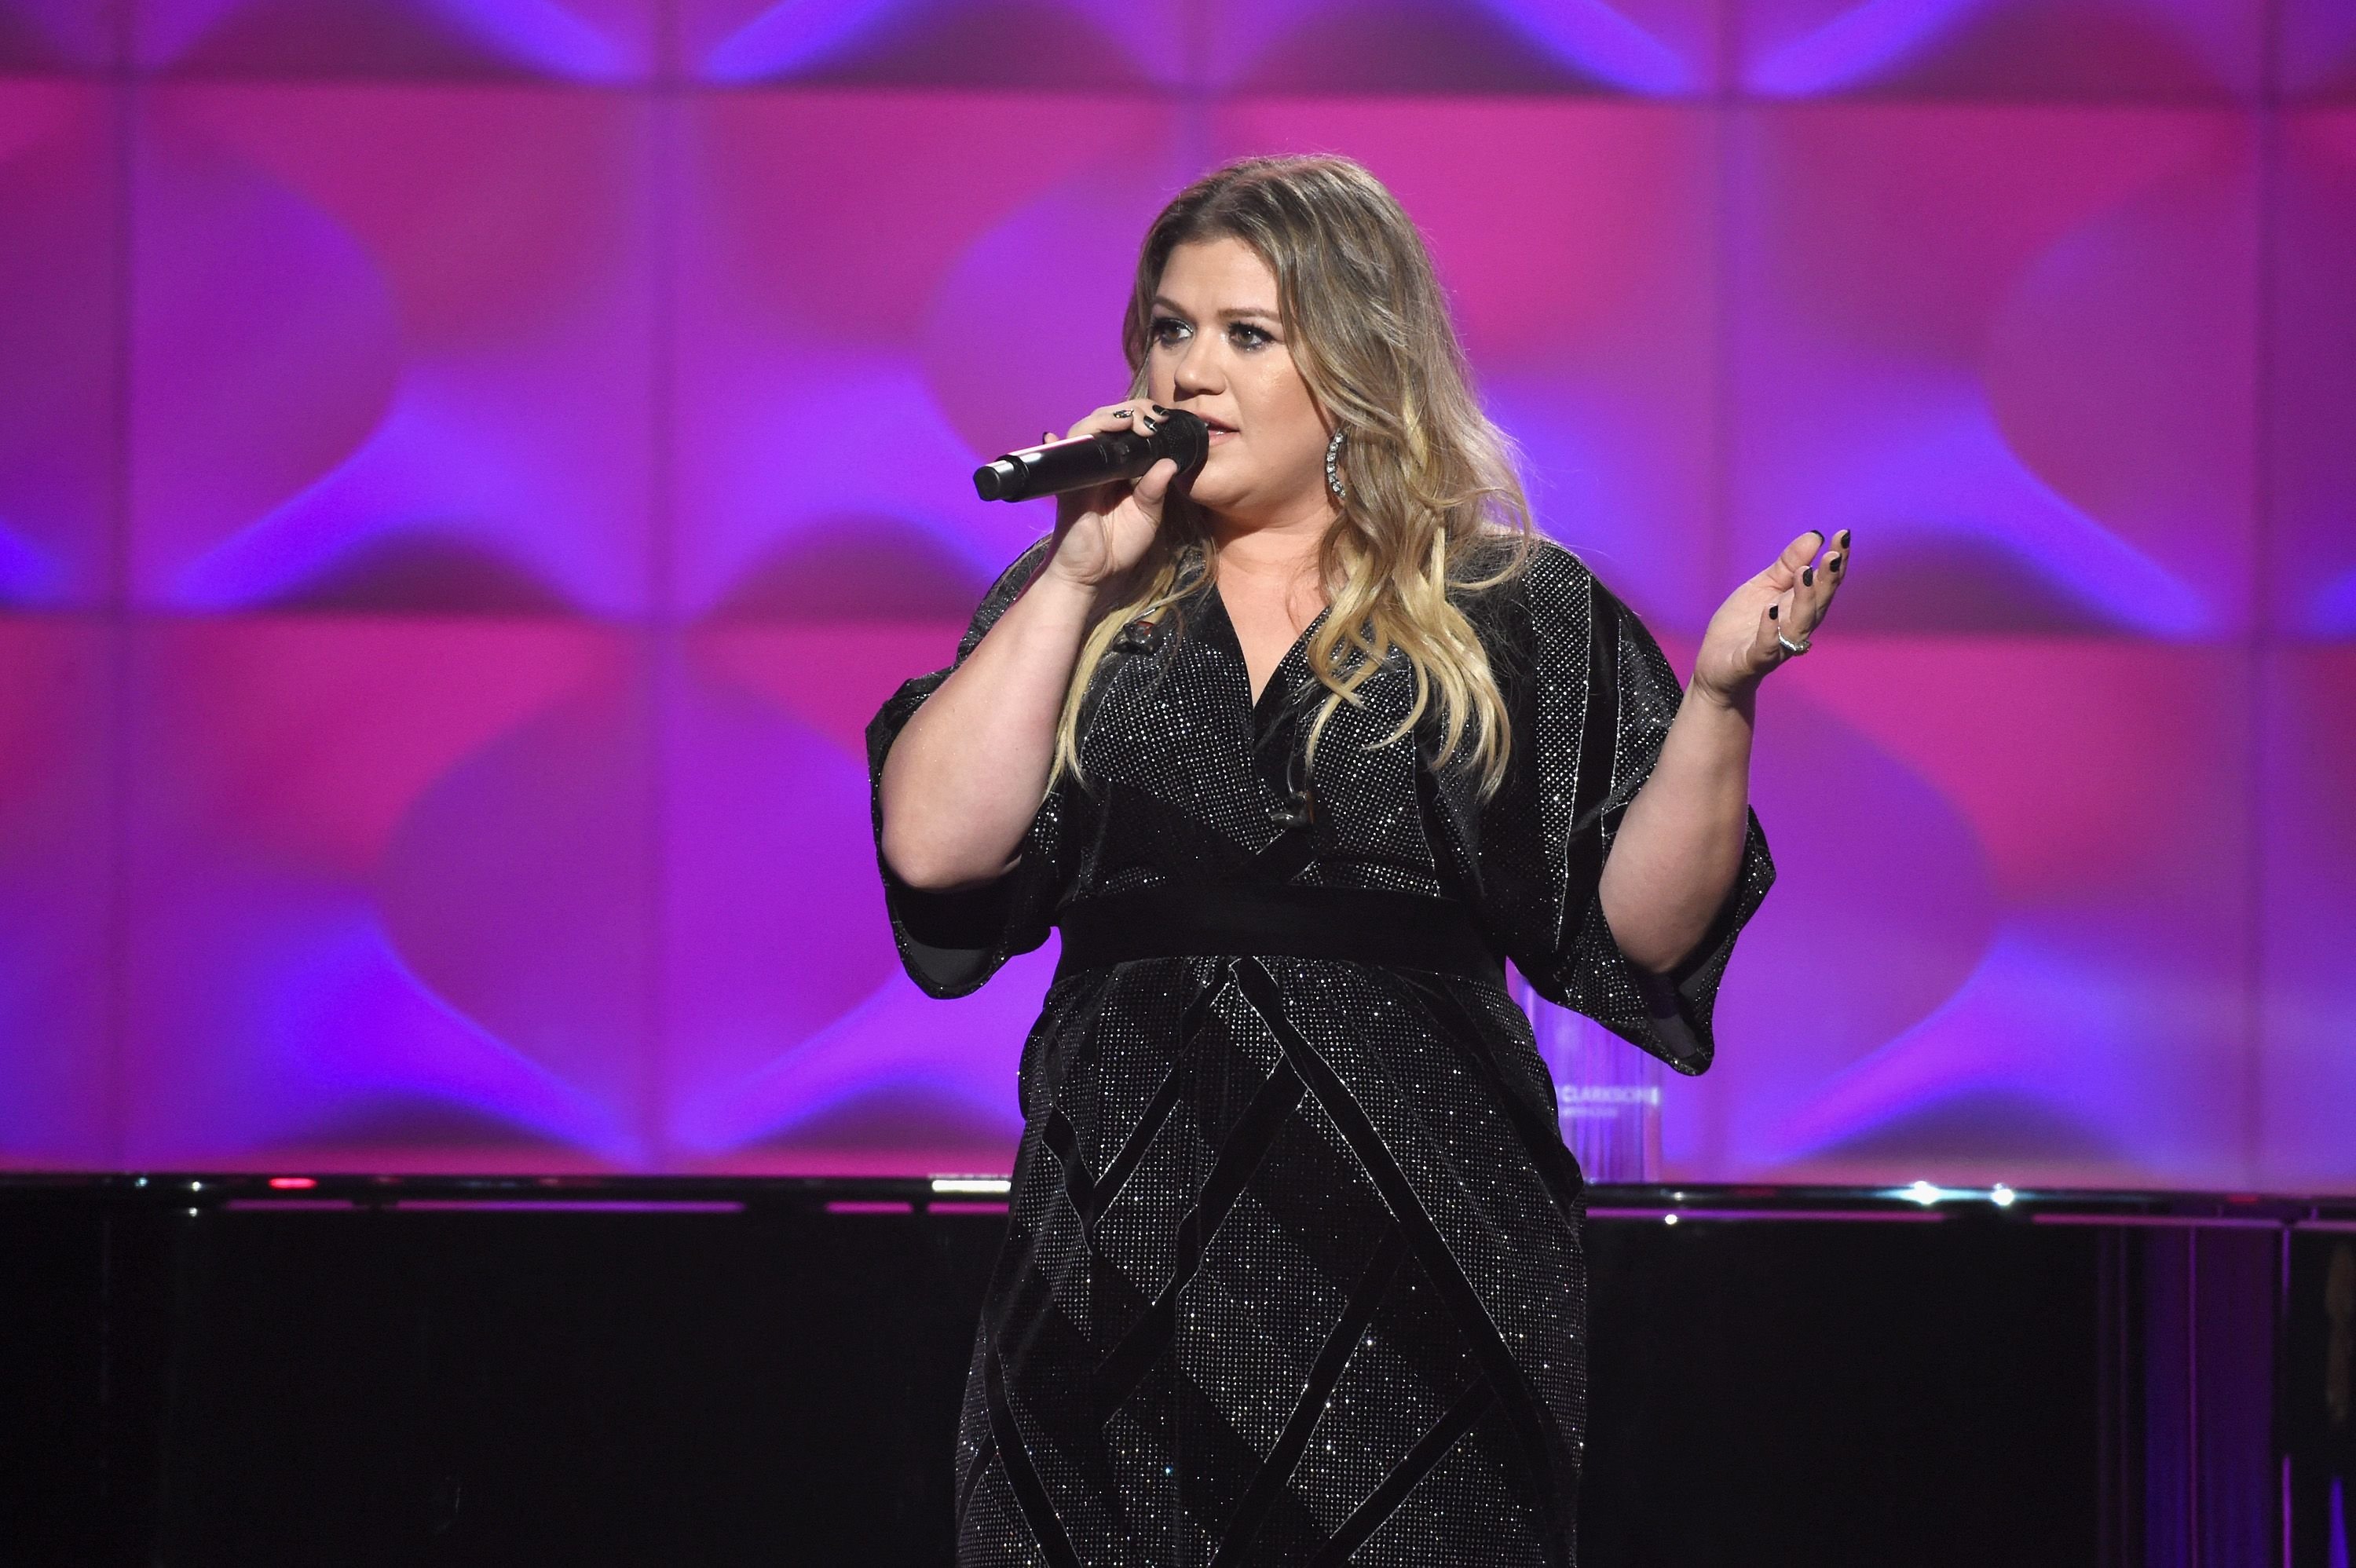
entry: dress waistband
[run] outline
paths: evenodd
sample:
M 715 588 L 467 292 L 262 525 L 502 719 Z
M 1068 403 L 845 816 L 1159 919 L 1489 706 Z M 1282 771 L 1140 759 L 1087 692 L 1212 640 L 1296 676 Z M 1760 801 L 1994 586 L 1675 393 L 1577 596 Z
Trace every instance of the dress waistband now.
M 1064 937 L 1056 977 L 1135 960 L 1193 955 L 1260 955 L 1344 960 L 1391 967 L 1437 971 L 1503 986 L 1502 962 L 1467 906 L 1460 901 L 1377 890 L 1237 882 L 1182 887 L 1174 885 L 1087 899 L 1066 906 L 1056 919 Z

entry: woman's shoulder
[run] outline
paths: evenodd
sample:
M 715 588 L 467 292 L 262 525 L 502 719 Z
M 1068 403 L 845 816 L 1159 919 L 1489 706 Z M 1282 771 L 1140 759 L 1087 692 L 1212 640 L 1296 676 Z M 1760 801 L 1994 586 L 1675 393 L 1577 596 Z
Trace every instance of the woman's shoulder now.
M 1463 585 L 1462 602 L 1468 612 L 1527 615 L 1542 625 L 1574 609 L 1585 610 L 1598 586 L 1594 574 L 1570 549 L 1534 529 L 1526 533 L 1500 528 L 1484 533 L 1464 554 L 1459 575 Z

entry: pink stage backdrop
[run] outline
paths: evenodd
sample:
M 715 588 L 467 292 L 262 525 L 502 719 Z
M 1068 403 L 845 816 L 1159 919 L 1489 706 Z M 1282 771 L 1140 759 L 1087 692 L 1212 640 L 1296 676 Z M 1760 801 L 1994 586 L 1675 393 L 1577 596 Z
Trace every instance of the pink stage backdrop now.
M 1733 963 L 1716 1070 L 1665 1087 L 1672 1177 L 2356 1189 L 2356 5 L 2329 0 L 0 0 L 0 1162 L 13 1167 L 692 1171 L 1003 1169 L 1017 1129 L 1012 1069 L 1053 947 L 958 1004 L 928 1003 L 896 972 L 871 862 L 860 730 L 897 679 L 941 663 L 979 589 L 1047 519 L 972 500 L 970 465 L 1119 393 L 1115 318 L 1142 222 L 1183 180 L 1237 153 L 1338 149 L 1371 164 L 1427 227 L 1494 411 L 1525 445 L 1544 528 L 1580 550 L 1682 656 L 1715 599 L 1801 528 L 1855 528 L 1860 571 L 1821 653 L 1771 683 L 1757 793 L 1783 880 Z

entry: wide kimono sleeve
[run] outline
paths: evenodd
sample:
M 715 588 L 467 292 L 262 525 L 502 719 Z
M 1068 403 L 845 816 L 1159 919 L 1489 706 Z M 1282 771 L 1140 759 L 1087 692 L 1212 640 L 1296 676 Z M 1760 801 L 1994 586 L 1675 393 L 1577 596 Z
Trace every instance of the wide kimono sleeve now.
M 901 880 L 882 855 L 881 776 L 890 748 L 917 709 L 968 656 L 1034 576 L 1052 541 L 1043 539 L 1020 556 L 989 590 L 971 619 L 950 667 L 907 680 L 886 701 L 865 731 L 871 777 L 871 815 L 877 845 L 877 862 L 895 944 L 907 972 L 921 988 L 937 998 L 963 996 L 980 987 L 1012 955 L 1034 950 L 1046 940 L 1060 890 L 1058 843 L 1063 792 L 1059 784 L 1043 802 L 1012 869 L 991 881 L 950 891 L 920 890 Z
M 1750 815 L 1742 859 L 1731 890 L 1696 949 L 1665 975 L 1640 969 L 1622 954 L 1603 914 L 1599 880 L 1622 816 L 1650 774 L 1683 695 L 1675 672 L 1646 627 L 1568 550 L 1543 541 L 1524 573 L 1504 592 L 1504 609 L 1491 640 L 1514 728 L 1514 754 L 1505 784 L 1483 808 L 1481 860 L 1483 917 L 1538 994 L 1586 1015 L 1687 1074 L 1704 1072 L 1714 1055 L 1712 1017 L 1716 997 L 1738 933 L 1762 901 L 1774 869 L 1755 813 Z

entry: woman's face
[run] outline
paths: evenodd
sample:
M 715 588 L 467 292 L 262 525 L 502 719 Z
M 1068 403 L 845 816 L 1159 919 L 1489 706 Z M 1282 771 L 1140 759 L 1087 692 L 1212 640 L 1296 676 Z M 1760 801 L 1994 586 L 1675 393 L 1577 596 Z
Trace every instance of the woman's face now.
M 1323 471 L 1328 432 L 1286 342 L 1276 278 L 1256 253 L 1239 240 L 1223 238 L 1175 246 L 1167 261 L 1153 304 L 1154 322 L 1147 365 L 1147 394 L 1153 401 L 1197 414 L 1212 428 L 1207 460 L 1191 485 L 1192 498 L 1230 523 L 1257 528 L 1321 517 L 1328 510 Z

